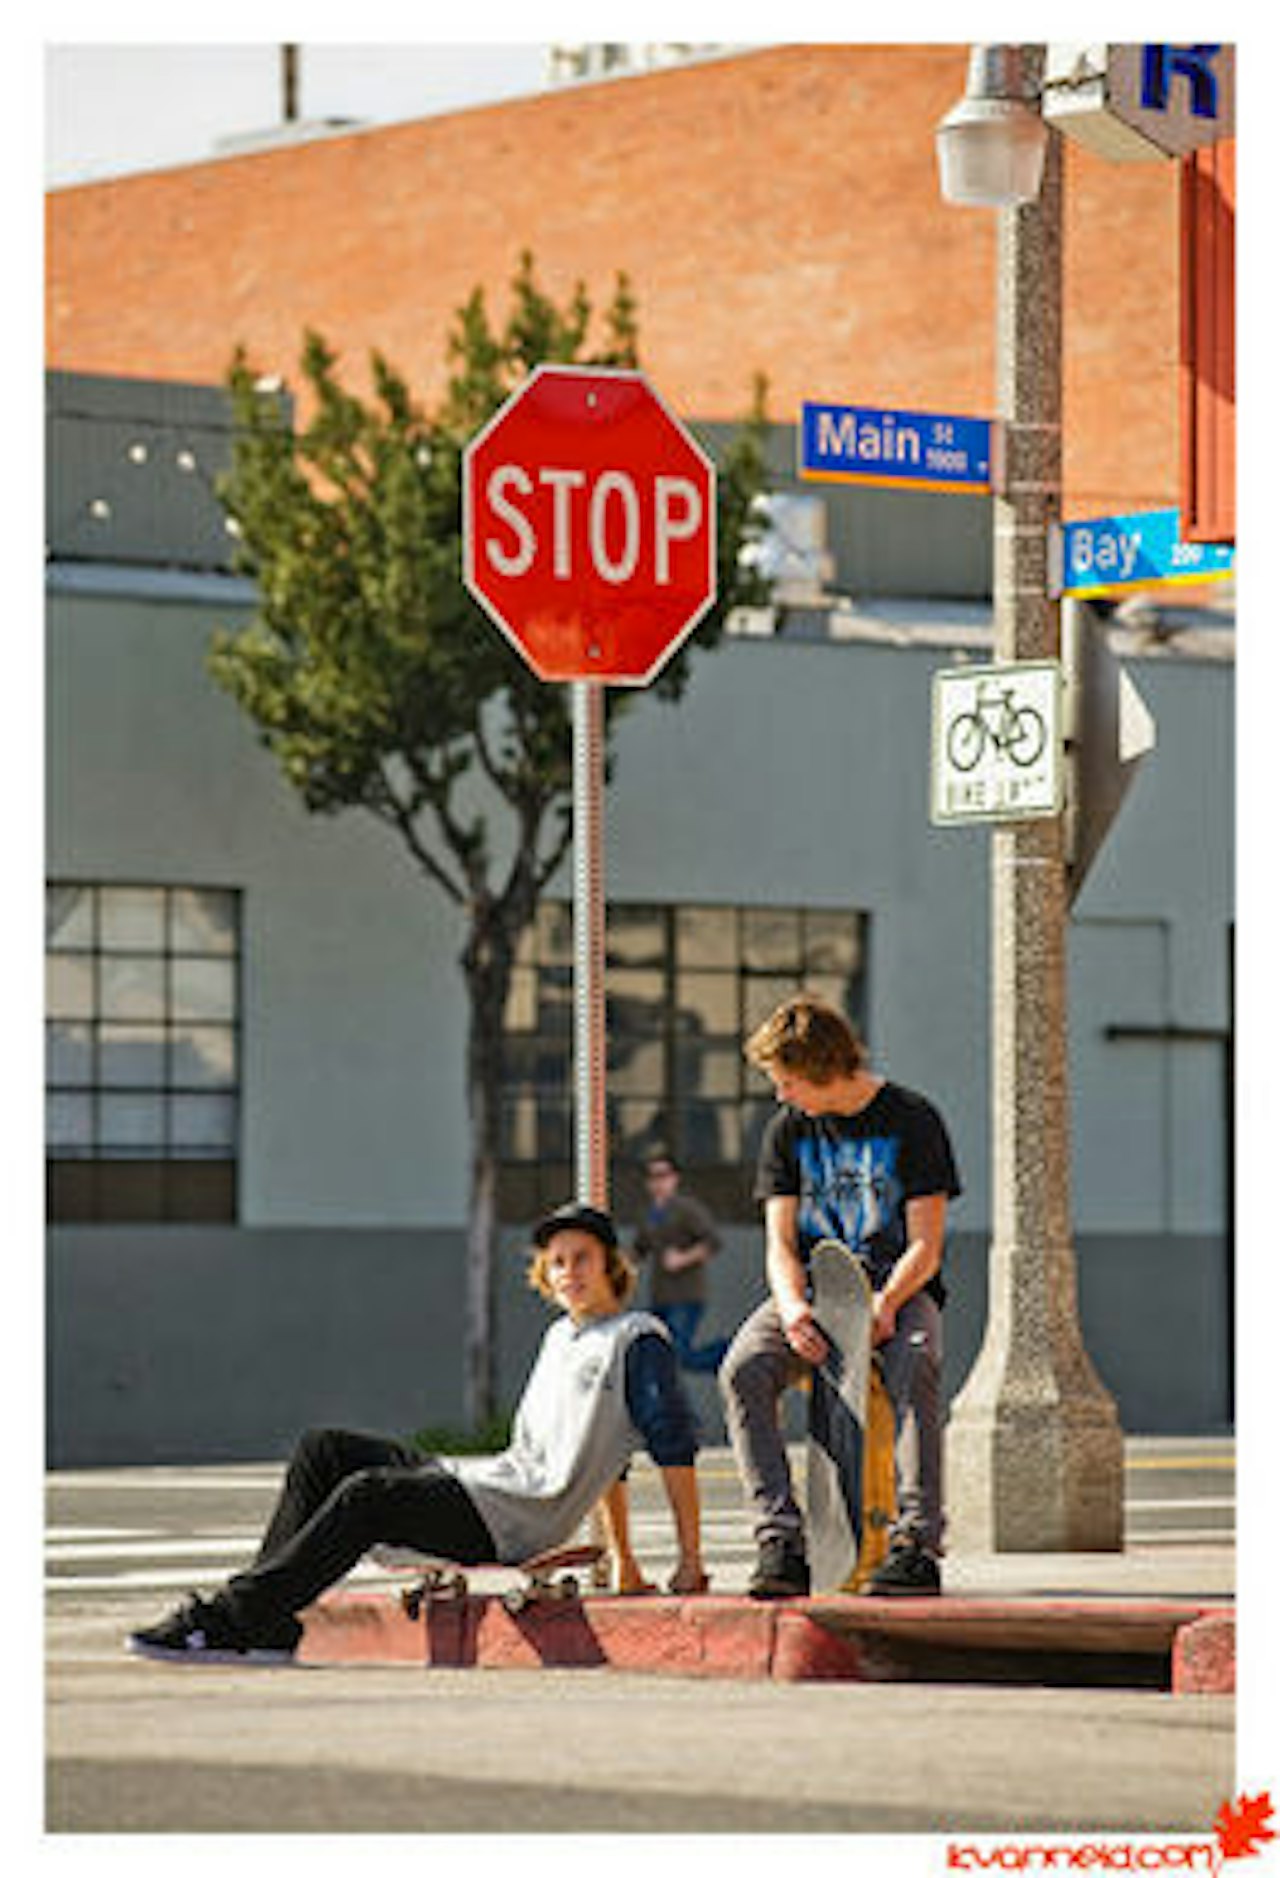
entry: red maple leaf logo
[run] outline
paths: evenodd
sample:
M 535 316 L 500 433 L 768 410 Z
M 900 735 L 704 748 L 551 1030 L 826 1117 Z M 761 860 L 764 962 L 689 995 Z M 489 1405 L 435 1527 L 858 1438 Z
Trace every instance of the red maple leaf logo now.
M 1252 1798 L 1243 1795 L 1235 1802 L 1225 1801 L 1214 1818 L 1221 1854 L 1225 1860 L 1257 1854 L 1264 1843 L 1275 1839 L 1277 1835 L 1268 1823 L 1275 1813 L 1268 1793 L 1264 1792 Z

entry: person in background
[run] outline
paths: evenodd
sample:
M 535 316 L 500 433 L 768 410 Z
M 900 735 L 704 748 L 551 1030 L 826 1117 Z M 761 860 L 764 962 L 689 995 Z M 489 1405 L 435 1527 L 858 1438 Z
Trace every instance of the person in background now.
M 721 1242 L 707 1207 L 681 1189 L 681 1173 L 675 1158 L 665 1149 L 654 1149 L 643 1163 L 648 1202 L 631 1248 L 636 1261 L 648 1265 L 650 1308 L 670 1331 L 681 1365 L 690 1372 L 715 1373 L 728 1347 L 727 1339 L 717 1338 L 699 1346 L 696 1339 L 706 1309 L 708 1267 Z

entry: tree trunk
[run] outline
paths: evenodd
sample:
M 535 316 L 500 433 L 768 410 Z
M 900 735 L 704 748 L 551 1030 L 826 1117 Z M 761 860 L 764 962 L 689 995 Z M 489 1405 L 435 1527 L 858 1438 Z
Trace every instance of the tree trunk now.
M 495 1256 L 497 1233 L 497 1188 L 501 1147 L 501 1104 L 505 1067 L 504 1026 L 513 952 L 511 941 L 492 915 L 481 909 L 474 914 L 472 934 L 462 960 L 469 991 L 468 1102 L 470 1129 L 470 1169 L 465 1298 L 464 1405 L 469 1427 L 477 1431 L 497 1413 L 496 1377 Z

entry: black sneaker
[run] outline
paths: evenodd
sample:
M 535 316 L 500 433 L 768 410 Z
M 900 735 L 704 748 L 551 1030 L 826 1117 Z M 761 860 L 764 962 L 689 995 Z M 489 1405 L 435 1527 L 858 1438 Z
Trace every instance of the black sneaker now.
M 893 1544 L 887 1557 L 871 1578 L 868 1588 L 869 1595 L 938 1595 L 941 1591 L 941 1575 L 937 1560 L 916 1541 L 909 1540 Z
M 251 1636 L 237 1628 L 223 1602 L 192 1595 L 168 1617 L 155 1625 L 132 1633 L 125 1642 L 128 1652 L 160 1661 L 272 1666 L 292 1662 L 303 1628 L 294 1617 L 282 1618 L 267 1630 Z
M 810 1588 L 810 1572 L 804 1552 L 797 1543 L 780 1537 L 769 1537 L 760 1542 L 757 1566 L 748 1584 L 748 1595 L 754 1599 L 765 1600 L 808 1595 Z

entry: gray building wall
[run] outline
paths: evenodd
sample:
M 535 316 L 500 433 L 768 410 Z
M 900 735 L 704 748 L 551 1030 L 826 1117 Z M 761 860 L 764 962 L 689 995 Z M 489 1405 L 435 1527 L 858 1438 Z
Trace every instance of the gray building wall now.
M 460 1261 L 466 1178 L 460 928 L 451 910 L 372 820 L 308 818 L 203 665 L 211 629 L 245 618 L 246 590 L 200 577 L 56 565 L 50 570 L 47 811 L 50 878 L 234 886 L 244 894 L 242 1219 L 240 1228 L 54 1228 L 48 1249 L 49 1442 L 54 1465 L 277 1453 L 302 1422 L 320 1419 L 402 1427 L 459 1419 Z M 926 817 L 930 675 L 959 655 L 944 633 L 854 638 L 738 639 L 701 661 L 680 708 L 645 700 L 621 726 L 607 818 L 607 894 L 615 899 L 864 907 L 872 918 L 868 1037 L 882 1069 L 931 1093 L 950 1119 L 967 1190 L 956 1209 L 948 1382 L 959 1382 L 980 1338 L 987 1224 L 987 835 L 931 828 Z M 1071 943 L 1075 1193 L 1085 1334 L 1130 1430 L 1222 1428 L 1228 1420 L 1224 1043 L 1114 1032 L 1227 1031 L 1232 890 L 1232 667 L 1229 658 L 1154 652 L 1131 661 L 1161 733 L 1079 902 Z M 517 1232 L 505 1263 L 500 1313 L 503 1384 L 513 1391 L 544 1317 L 521 1283 Z M 716 1278 L 716 1314 L 725 1325 L 760 1289 L 758 1236 L 734 1230 Z

